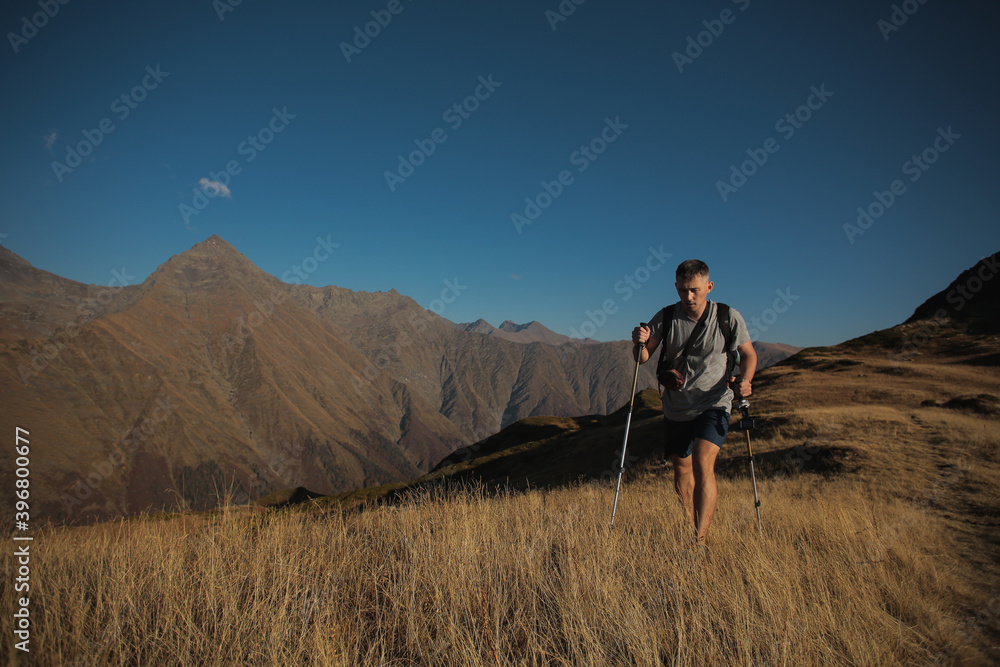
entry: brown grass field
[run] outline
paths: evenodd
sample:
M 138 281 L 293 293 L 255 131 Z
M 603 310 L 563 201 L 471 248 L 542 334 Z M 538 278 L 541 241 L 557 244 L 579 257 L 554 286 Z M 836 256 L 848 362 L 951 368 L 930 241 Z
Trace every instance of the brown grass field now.
M 706 557 L 686 547 L 692 532 L 672 491 L 669 466 L 651 459 L 628 470 L 614 530 L 608 528 L 615 486 L 605 481 L 506 491 L 475 485 L 415 489 L 398 502 L 359 509 L 321 507 L 268 511 L 241 508 L 148 521 L 130 520 L 71 529 L 55 528 L 37 533 L 33 548 L 31 595 L 31 654 L 12 650 L 12 558 L 7 550 L 0 602 L 4 665 L 876 665 L 997 664 L 1000 660 L 1000 410 L 1000 368 L 972 364 L 960 356 L 925 353 L 898 365 L 876 350 L 813 349 L 760 375 L 753 406 L 760 423 L 753 436 L 764 531 L 758 532 L 742 432 L 731 432 L 720 463 L 720 497 Z

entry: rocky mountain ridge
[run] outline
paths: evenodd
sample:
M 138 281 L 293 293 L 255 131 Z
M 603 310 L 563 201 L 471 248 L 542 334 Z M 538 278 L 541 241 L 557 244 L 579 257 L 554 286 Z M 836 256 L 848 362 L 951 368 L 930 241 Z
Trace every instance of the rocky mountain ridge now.
M 624 342 L 595 345 L 523 343 L 463 331 L 397 292 L 365 293 L 339 288 L 287 284 L 265 273 L 221 238 L 213 237 L 168 260 L 139 285 L 102 287 L 74 282 L 37 269 L 5 248 L 0 256 L 0 318 L 5 332 L 0 344 L 4 428 L 27 427 L 35 441 L 36 515 L 69 522 L 169 507 L 211 507 L 226 493 L 249 499 L 286 486 L 305 486 L 325 494 L 420 475 L 457 447 L 476 441 L 530 414 L 600 412 L 621 401 L 631 381 L 619 371 L 630 347 Z

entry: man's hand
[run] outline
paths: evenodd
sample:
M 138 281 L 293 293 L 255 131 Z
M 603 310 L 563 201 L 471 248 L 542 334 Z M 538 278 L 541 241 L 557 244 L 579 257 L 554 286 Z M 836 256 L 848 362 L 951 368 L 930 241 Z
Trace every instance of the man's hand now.
M 632 338 L 634 345 L 644 347 L 649 338 L 651 331 L 648 327 L 640 326 L 633 329 Z
M 734 393 L 737 398 L 744 398 L 749 397 L 752 393 L 752 385 L 750 381 L 741 377 L 731 377 L 730 385 Z
M 632 336 L 634 347 L 633 353 L 639 363 L 646 363 L 650 357 L 650 353 L 647 349 L 647 345 L 650 341 L 651 331 L 647 324 L 643 322 L 637 327 L 633 329 Z M 655 340 L 653 347 L 655 349 Z

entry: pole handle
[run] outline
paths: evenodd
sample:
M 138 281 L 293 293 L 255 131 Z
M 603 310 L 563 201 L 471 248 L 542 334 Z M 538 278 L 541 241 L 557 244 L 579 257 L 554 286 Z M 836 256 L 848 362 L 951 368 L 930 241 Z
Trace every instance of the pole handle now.
M 649 327 L 648 323 L 644 322 L 640 322 L 639 328 L 647 328 Z M 642 348 L 646 344 L 642 343 L 638 343 L 637 342 L 636 347 L 637 350 Z

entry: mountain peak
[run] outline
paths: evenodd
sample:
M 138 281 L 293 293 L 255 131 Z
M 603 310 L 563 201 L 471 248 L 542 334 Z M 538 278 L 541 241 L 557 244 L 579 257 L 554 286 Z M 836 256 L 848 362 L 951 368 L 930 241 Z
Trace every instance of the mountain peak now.
M 237 257 L 246 260 L 245 256 L 218 235 L 213 235 L 191 247 L 188 251 L 181 253 L 181 256 L 197 255 L 215 257 Z
M 194 245 L 190 249 L 170 258 L 167 263 L 181 260 L 186 264 L 206 262 L 220 264 L 237 263 L 258 268 L 250 260 L 218 235 L 212 236 Z
M 525 324 L 518 324 L 510 320 L 505 320 L 498 328 L 506 332 L 515 333 L 526 330 L 541 330 L 546 332 L 549 331 L 547 327 L 545 327 L 536 321 L 532 321 Z
M 472 323 L 463 323 L 456 326 L 465 331 L 486 334 L 493 334 L 496 330 L 491 324 L 484 319 L 481 318 Z
M 223 282 L 231 282 L 245 289 L 251 289 L 262 280 L 266 280 L 271 277 L 217 234 L 212 236 L 177 255 L 172 256 L 155 270 L 147 280 L 147 284 L 159 283 L 163 286 L 168 285 L 184 290 L 192 288 L 203 288 Z

